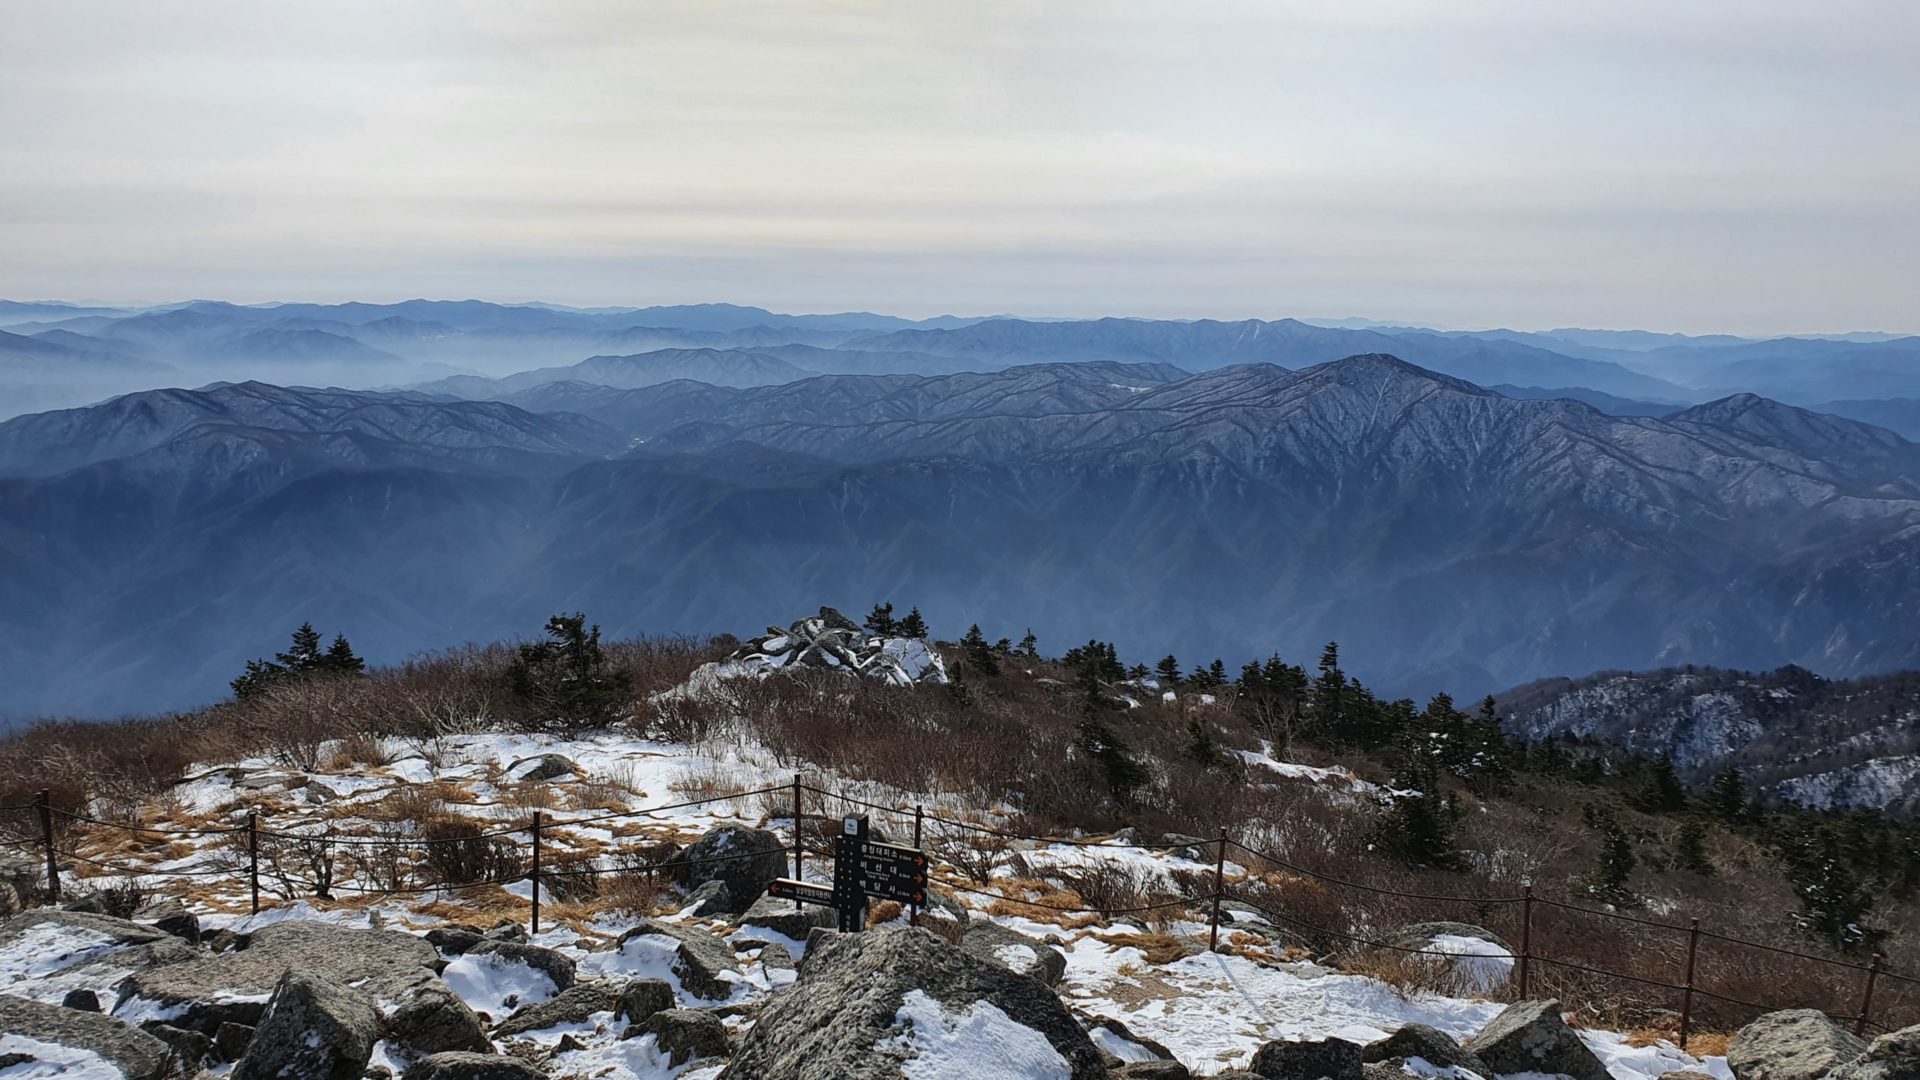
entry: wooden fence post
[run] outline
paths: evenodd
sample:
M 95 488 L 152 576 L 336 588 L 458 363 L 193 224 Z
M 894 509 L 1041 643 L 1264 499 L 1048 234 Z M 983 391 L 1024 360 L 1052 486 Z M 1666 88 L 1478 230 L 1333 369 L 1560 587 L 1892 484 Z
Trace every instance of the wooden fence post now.
M 1690 921 L 1682 1007 L 1680 1017 L 1679 1046 L 1684 1052 L 1689 1042 L 1691 1010 L 1695 980 L 1696 961 L 1699 936 L 1699 920 L 1693 917 Z
M 1522 908 L 1523 918 L 1521 932 L 1521 953 L 1519 959 L 1519 992 L 1522 1000 L 1528 998 L 1530 974 L 1533 892 L 1532 887 L 1530 883 L 1523 887 Z
M 1875 984 L 1883 959 L 1882 954 L 1876 952 L 1871 958 L 1867 971 L 1864 987 L 1861 1010 L 1854 1029 L 1855 1035 L 1864 1037 L 1869 1020 Z
M 40 817 L 44 844 L 48 895 L 51 902 L 57 903 L 60 898 L 60 889 L 49 790 L 43 789 L 37 793 L 35 802 Z
M 802 789 L 802 779 L 800 774 L 796 773 L 792 784 L 793 800 L 793 823 L 794 837 L 793 876 L 795 880 L 803 881 L 804 843 Z M 804 902 L 795 898 L 795 911 L 804 910 Z
M 1228 840 L 1227 830 L 1223 827 L 1218 842 L 1214 888 L 1211 909 L 1210 941 L 1209 952 L 1217 952 L 1221 906 L 1224 890 L 1224 869 Z
M 539 924 L 541 897 L 540 879 L 541 861 L 541 833 L 542 815 L 540 810 L 533 811 L 532 832 L 531 899 L 531 923 L 530 936 L 539 935 Z
M 246 825 L 249 860 L 249 877 L 251 912 L 256 915 L 260 912 L 259 889 L 259 860 L 257 811 L 249 811 Z

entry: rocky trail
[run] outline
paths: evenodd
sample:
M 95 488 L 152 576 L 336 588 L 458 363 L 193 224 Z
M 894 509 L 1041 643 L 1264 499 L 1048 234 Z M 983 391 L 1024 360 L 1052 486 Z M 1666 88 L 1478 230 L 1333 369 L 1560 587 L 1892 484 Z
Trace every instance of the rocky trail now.
M 895 905 L 876 906 L 865 934 L 832 934 L 830 912 L 763 896 L 769 882 L 790 872 L 791 777 L 747 747 L 726 754 L 627 739 L 476 735 L 366 748 L 375 765 L 323 746 L 309 769 L 263 758 L 204 768 L 127 822 L 62 824 L 64 908 L 30 909 L 0 927 L 0 1080 L 188 1076 L 522 1080 L 553 1078 L 1045 1078 L 1222 1076 L 1327 1077 L 1571 1075 L 1582 1080 L 1648 1080 L 1681 1070 L 1731 1080 L 1814 1080 L 1685 1054 L 1669 1043 L 1565 1024 L 1557 1002 L 1504 1004 L 1513 955 L 1492 933 L 1445 923 L 1403 931 L 1459 958 L 1454 992 L 1410 991 L 1316 962 L 1255 910 L 1230 906 L 1218 952 L 1208 952 L 1208 924 L 1179 909 L 1112 917 L 1055 911 L 1059 873 L 1106 866 L 1170 889 L 1215 867 L 1193 837 L 1138 848 L 1100 838 L 1021 844 L 976 887 L 935 848 L 939 887 L 915 921 Z M 532 890 L 517 848 L 520 822 L 542 814 L 542 917 L 530 934 Z M 451 848 L 475 859 L 467 887 L 424 886 Z M 262 910 L 252 913 L 244 826 L 252 814 L 261 851 Z M 822 786 L 891 805 L 932 798 L 817 777 Z M 810 829 L 852 809 L 851 803 L 809 795 Z M 1339 799 L 1351 777 L 1277 775 L 1279 783 L 1316 784 Z M 25 852 L 8 856 L 8 881 L 26 883 L 39 869 Z M 810 854 L 805 876 L 825 881 L 827 861 Z M 423 820 L 459 843 L 429 845 Z M 131 919 L 103 913 L 134 899 Z M 1229 878 L 1255 872 L 1228 862 Z

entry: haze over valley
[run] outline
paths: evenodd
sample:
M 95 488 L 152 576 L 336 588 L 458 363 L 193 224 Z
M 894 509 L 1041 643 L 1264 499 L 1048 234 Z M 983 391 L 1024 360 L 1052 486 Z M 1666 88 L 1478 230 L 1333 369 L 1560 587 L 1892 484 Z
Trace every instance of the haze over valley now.
M 10 419 L 0 422 L 0 537 L 6 546 L 0 710 L 13 719 L 184 708 L 214 699 L 266 629 L 303 618 L 345 628 L 373 660 L 523 634 L 556 607 L 593 610 L 612 633 L 723 634 L 816 604 L 914 603 L 948 636 L 970 624 L 1057 641 L 1095 629 L 1131 650 L 1243 658 L 1343 642 L 1385 693 L 1477 695 L 1550 676 L 1689 663 L 1763 669 L 1791 663 L 1841 678 L 1920 664 L 1909 615 L 1920 598 L 1920 453 L 1911 405 L 1920 398 L 1920 339 L 1867 334 L 1754 341 L 1601 331 L 1463 332 L 1310 323 L 791 315 L 728 304 L 584 311 L 553 306 L 417 301 L 395 304 L 186 304 L 137 311 L 12 302 L 0 306 Z

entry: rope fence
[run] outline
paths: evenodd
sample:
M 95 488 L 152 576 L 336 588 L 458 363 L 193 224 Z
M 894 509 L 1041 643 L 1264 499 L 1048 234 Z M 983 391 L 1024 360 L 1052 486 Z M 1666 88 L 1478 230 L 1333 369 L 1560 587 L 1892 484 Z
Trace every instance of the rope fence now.
M 1878 953 L 1866 965 L 1701 929 L 1697 918 L 1684 925 L 1537 896 L 1529 885 L 1517 896 L 1422 893 L 1393 889 L 1321 873 L 1222 834 L 1216 839 L 1151 843 L 1023 834 L 927 812 L 923 806 L 893 806 L 807 784 L 797 775 L 791 783 L 582 817 L 552 818 L 535 809 L 530 823 L 450 836 L 385 836 L 279 831 L 262 828 L 255 812 L 240 827 L 176 829 L 105 820 L 55 807 L 45 790 L 30 804 L 0 805 L 0 814 L 28 813 L 38 817 L 40 839 L 0 838 L 0 845 L 44 854 L 46 896 L 59 902 L 61 860 L 133 878 L 233 878 L 244 873 L 253 914 L 261 912 L 261 877 L 329 900 L 334 891 L 373 897 L 415 895 L 530 882 L 531 932 L 539 934 L 544 883 L 622 874 L 677 875 L 686 868 L 766 857 L 766 849 L 684 859 L 678 849 L 640 851 L 640 862 L 602 866 L 609 853 L 561 850 L 562 865 L 542 865 L 556 853 L 544 849 L 554 830 L 632 819 L 748 798 L 791 797 L 791 806 L 772 820 L 790 822 L 793 842 L 783 848 L 795 878 L 802 878 L 806 856 L 831 862 L 831 851 L 807 842 L 808 822 L 834 820 L 805 810 L 807 795 L 912 821 L 911 847 L 922 848 L 927 825 L 1029 845 L 1155 852 L 1212 849 L 1212 890 L 1143 903 L 1073 906 L 993 891 L 974 869 L 975 883 L 929 875 L 931 882 L 950 891 L 1062 915 L 1097 915 L 1103 919 L 1209 906 L 1209 950 L 1218 951 L 1223 901 L 1238 903 L 1273 921 L 1323 937 L 1403 955 L 1462 960 L 1512 960 L 1519 998 L 1527 998 L 1536 965 L 1680 994 L 1679 1045 L 1686 1048 L 1696 997 L 1763 1012 L 1791 1006 L 1752 1001 L 1702 986 L 1697 976 L 1702 941 L 1766 952 L 1862 976 L 1859 1010 L 1834 1018 L 1851 1024 L 1856 1034 L 1889 1029 L 1872 1018 L 1875 989 L 1880 978 L 1920 987 L 1920 976 L 1886 970 Z M 1247 881 L 1227 882 L 1228 853 L 1235 849 L 1252 859 L 1314 881 L 1383 896 L 1422 902 L 1518 908 L 1520 946 L 1517 952 L 1471 953 L 1403 945 L 1320 925 L 1247 896 Z M 1685 936 L 1685 973 L 1680 982 L 1604 968 L 1533 950 L 1537 907 Z M 58 846 L 55 821 L 150 838 L 237 838 L 227 864 L 209 860 L 163 870 L 118 866 Z M 465 877 L 441 871 L 441 879 L 402 885 L 407 874 L 433 869 L 434 852 L 454 845 L 467 856 L 478 852 L 502 867 L 500 872 Z M 353 867 L 364 876 L 387 876 L 392 883 L 372 887 L 334 880 L 336 851 L 380 851 L 394 851 L 392 864 Z M 303 876 L 280 864 L 283 858 L 305 860 L 310 871 Z

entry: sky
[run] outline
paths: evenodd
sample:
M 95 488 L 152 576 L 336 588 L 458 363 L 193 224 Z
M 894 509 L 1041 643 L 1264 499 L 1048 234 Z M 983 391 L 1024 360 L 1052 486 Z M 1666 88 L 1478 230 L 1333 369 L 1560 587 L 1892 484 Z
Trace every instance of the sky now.
M 1363 316 L 1455 327 L 1580 325 L 1759 334 L 1867 329 L 1920 331 L 1920 5 L 1908 0 L 1599 0 L 1575 4 L 1520 0 L 1168 0 L 1158 3 L 861 0 L 340 3 L 6 0 L 0 46 L 0 297 L 128 302 L 469 298 L 598 306 L 729 301 L 791 311 L 1200 317 Z

